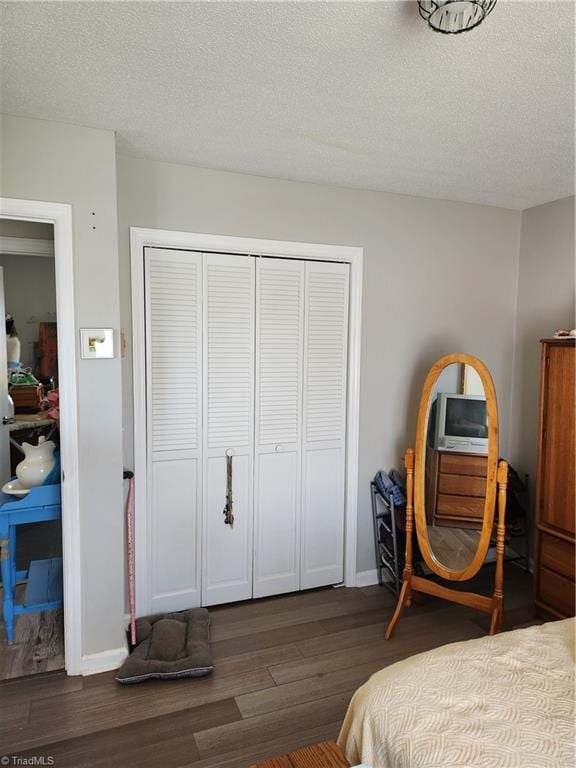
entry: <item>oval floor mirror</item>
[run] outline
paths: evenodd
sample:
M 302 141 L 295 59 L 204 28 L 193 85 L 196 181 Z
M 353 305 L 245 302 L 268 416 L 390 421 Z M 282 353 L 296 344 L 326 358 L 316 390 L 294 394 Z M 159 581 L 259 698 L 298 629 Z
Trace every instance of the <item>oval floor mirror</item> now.
M 402 587 L 395 611 L 386 631 L 386 639 L 390 639 L 405 607 L 409 606 L 413 592 L 424 593 L 476 608 L 491 615 L 490 635 L 499 631 L 503 607 L 503 564 L 505 540 L 505 512 L 508 464 L 498 460 L 498 410 L 494 385 L 487 367 L 478 359 L 465 354 L 453 354 L 441 358 L 431 368 L 424 383 L 418 415 L 415 452 L 410 448 L 405 455 L 407 497 L 406 514 L 406 548 Z M 491 541 L 496 540 L 496 561 L 494 590 L 491 596 L 449 588 L 431 578 L 415 575 L 413 564 L 413 541 L 414 529 L 423 561 L 433 575 L 448 581 L 462 582 L 473 578 L 484 563 Z M 496 504 L 498 509 L 495 537 L 494 528 Z

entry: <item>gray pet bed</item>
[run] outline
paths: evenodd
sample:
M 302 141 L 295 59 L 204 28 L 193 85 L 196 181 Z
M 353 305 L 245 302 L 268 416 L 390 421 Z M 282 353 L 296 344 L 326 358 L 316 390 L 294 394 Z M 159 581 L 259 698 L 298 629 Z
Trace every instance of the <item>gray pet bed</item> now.
M 209 639 L 209 613 L 204 607 L 175 613 L 163 614 L 138 619 L 136 623 L 136 633 L 137 645 L 117 673 L 116 680 L 123 684 L 137 683 L 153 678 L 168 679 L 205 676 L 211 672 L 213 668 Z

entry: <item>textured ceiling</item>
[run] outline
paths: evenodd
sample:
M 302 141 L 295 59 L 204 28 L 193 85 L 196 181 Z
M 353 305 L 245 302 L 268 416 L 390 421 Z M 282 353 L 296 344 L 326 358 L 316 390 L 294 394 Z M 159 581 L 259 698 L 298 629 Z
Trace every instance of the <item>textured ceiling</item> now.
M 295 2 L 178 3 L 168 2 L 2 2 L 2 111 L 116 130 L 119 152 L 154 159 L 283 178 L 496 205 L 520 209 L 574 194 L 574 2 L 500 2 L 478 29 L 455 37 L 431 32 L 419 17 L 416 2 L 299 3 Z

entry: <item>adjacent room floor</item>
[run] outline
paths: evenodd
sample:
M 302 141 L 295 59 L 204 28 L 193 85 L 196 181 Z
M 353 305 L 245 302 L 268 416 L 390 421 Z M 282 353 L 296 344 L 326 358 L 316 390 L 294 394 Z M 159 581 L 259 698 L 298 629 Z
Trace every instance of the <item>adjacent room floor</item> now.
M 15 642 L 11 645 L 7 644 L 4 622 L 0 619 L 0 681 L 30 675 L 64 669 L 64 632 L 63 609 L 24 614 L 16 618 L 15 627 Z M 16 597 L 20 602 L 25 589 L 25 584 L 17 586 Z M 0 605 L 3 595 L 3 591 L 0 584 Z
M 362 589 L 330 588 L 211 609 L 215 671 L 211 677 L 197 680 L 154 681 L 134 686 L 118 686 L 112 672 L 84 678 L 52 672 L 0 683 L 4 715 L 0 727 L 0 741 L 4 754 L 53 756 L 57 766 L 82 766 L 158 768 L 243 768 L 251 763 L 326 739 L 335 739 L 352 693 L 375 671 L 403 658 L 440 645 L 485 635 L 489 618 L 469 609 L 430 598 L 407 609 L 391 642 L 383 641 L 384 628 L 396 601 L 386 589 L 375 586 Z M 513 566 L 506 567 L 505 629 L 533 622 L 531 576 Z M 467 581 L 465 587 L 490 591 L 494 570 L 487 566 L 473 584 Z

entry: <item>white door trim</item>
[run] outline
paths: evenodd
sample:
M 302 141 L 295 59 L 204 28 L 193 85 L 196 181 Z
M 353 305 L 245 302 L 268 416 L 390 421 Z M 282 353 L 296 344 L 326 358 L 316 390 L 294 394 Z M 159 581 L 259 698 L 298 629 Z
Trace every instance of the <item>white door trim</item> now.
M 336 261 L 350 263 L 350 295 L 349 318 L 346 477 L 344 582 L 347 587 L 356 586 L 356 571 L 359 434 L 361 321 L 362 295 L 363 247 L 316 244 L 154 229 L 130 227 L 132 303 L 132 322 L 134 417 L 135 498 L 137 520 L 146 519 L 139 512 L 146 498 L 146 413 L 145 380 L 146 371 L 144 315 L 144 282 L 143 253 L 146 246 L 224 253 Z M 136 539 L 136 551 L 145 551 L 146 531 L 137 526 Z
M 62 473 L 62 514 L 65 666 L 69 675 L 82 675 L 82 633 L 80 515 L 78 453 L 77 369 L 72 212 L 71 206 L 67 204 L 15 199 L 1 197 L 0 202 L 0 218 L 43 222 L 54 225 L 54 248 L 58 329 L 59 385 L 61 407 L 60 426 Z

